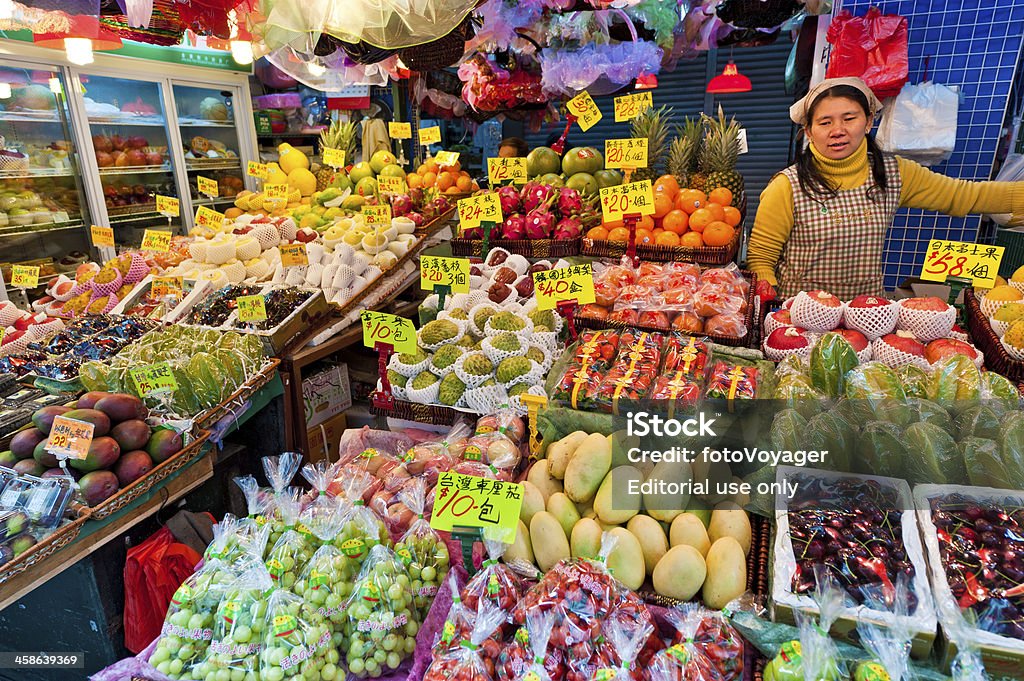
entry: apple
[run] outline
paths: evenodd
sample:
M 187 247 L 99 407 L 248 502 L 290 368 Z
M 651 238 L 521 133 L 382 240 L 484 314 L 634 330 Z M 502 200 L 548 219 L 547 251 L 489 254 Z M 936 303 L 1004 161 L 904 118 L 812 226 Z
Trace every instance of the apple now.
M 850 329 L 838 329 L 834 332 L 843 336 L 851 345 L 855 351 L 859 353 L 868 347 L 868 340 L 866 336 L 859 331 Z
M 779 326 L 792 326 L 793 324 L 790 311 L 787 309 L 781 309 L 768 314 Z
M 793 326 L 788 326 L 776 329 L 770 334 L 765 341 L 765 346 L 771 349 L 785 352 L 809 348 L 811 344 L 811 339 L 807 336 L 807 331 L 801 328 Z
M 103 151 L 96 151 L 96 157 L 98 166 L 102 168 L 110 167 L 114 165 L 114 159 L 110 153 Z
M 839 307 L 842 304 L 839 298 L 832 294 L 821 290 L 810 290 L 806 295 L 816 302 L 831 308 Z
M 114 167 L 126 167 L 130 165 L 128 154 L 122 151 L 115 156 L 114 163 Z
M 113 150 L 113 146 L 109 137 L 98 135 L 94 135 L 92 138 L 94 149 L 98 152 L 103 152 L 108 153 Z
M 2 343 L 0 345 L 6 345 L 15 341 L 25 336 L 26 332 L 25 330 L 17 330 L 13 331 L 8 331 L 4 336 Z
M 145 165 L 161 165 L 163 162 L 163 158 L 161 154 L 157 152 L 150 152 L 145 155 Z
M 901 301 L 900 304 L 907 309 L 938 312 L 944 312 L 950 307 L 947 302 L 940 298 L 932 296 L 922 297 L 908 298 Z
M 925 347 L 911 332 L 900 330 L 894 333 L 883 336 L 880 341 L 899 351 L 916 356 L 925 357 Z
M 126 155 L 128 159 L 128 165 L 133 166 L 142 166 L 146 165 L 146 154 L 138 149 L 132 149 L 126 152 Z
M 295 239 L 296 242 L 308 243 L 314 241 L 320 236 L 318 232 L 307 227 L 303 227 L 297 231 Z
M 948 357 L 959 354 L 965 355 L 973 361 L 977 359 L 977 350 L 969 344 L 959 340 L 950 338 L 933 340 L 925 346 L 924 356 L 931 365 Z
M 22 331 L 26 330 L 32 325 L 36 322 L 35 317 L 31 315 L 25 315 L 15 321 L 13 325 L 15 329 Z
M 846 306 L 849 307 L 861 309 L 862 308 L 869 308 L 884 307 L 889 305 L 892 303 L 887 299 L 882 297 L 865 295 L 860 295 L 851 300 Z

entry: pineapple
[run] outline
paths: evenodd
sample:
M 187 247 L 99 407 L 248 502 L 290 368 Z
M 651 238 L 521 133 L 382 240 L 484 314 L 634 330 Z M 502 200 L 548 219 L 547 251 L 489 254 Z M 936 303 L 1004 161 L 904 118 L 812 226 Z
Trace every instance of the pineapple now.
M 660 175 L 668 152 L 668 137 L 669 129 L 668 122 L 672 117 L 673 109 L 663 106 L 658 109 L 649 108 L 631 121 L 631 138 L 648 138 L 648 167 L 636 170 L 632 175 L 631 181 L 653 180 Z
M 723 186 L 732 192 L 734 204 L 738 203 L 745 186 L 742 175 L 735 170 L 739 149 L 739 134 L 741 127 L 734 117 L 727 121 L 720 105 L 717 118 L 706 117 L 707 133 L 704 147 L 700 153 L 699 166 L 702 172 L 707 173 L 705 185 L 708 191 Z
M 668 172 L 674 176 L 680 187 L 689 187 L 690 175 L 695 172 L 697 159 L 703 135 L 703 130 L 701 124 L 688 116 L 681 127 L 677 127 L 675 131 L 676 137 L 669 148 L 668 161 Z
M 331 148 L 344 150 L 346 159 L 352 158 L 355 150 L 355 141 L 356 125 L 350 122 L 344 123 L 337 121 L 332 121 L 328 129 L 320 132 L 320 138 L 321 150 Z M 321 168 L 316 172 L 316 191 L 322 191 L 332 185 L 336 174 L 335 170 L 325 164 L 321 164 Z

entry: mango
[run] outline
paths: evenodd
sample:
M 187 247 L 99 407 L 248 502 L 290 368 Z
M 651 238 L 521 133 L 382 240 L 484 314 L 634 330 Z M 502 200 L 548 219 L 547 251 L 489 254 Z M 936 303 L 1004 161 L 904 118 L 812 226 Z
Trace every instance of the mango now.
M 569 461 L 581 442 L 588 436 L 584 431 L 575 431 L 550 445 L 547 451 L 546 456 L 549 462 L 549 470 L 551 475 L 556 479 L 564 479 L 565 471 Z
M 36 446 L 41 442 L 45 443 L 49 436 L 37 427 L 30 427 L 16 433 L 11 440 L 9 447 L 14 456 L 19 460 L 32 458 Z
M 600 553 L 602 535 L 603 530 L 594 519 L 583 518 L 574 527 L 571 534 L 571 557 L 597 559 Z
M 115 440 L 108 436 L 94 438 L 85 459 L 68 459 L 68 465 L 78 470 L 87 472 L 110 468 L 116 463 L 120 455 L 120 448 Z
M 33 452 L 32 458 L 41 465 L 46 468 L 51 468 L 59 466 L 59 459 L 53 454 L 46 449 L 47 439 L 43 439 L 38 443 Z
M 608 557 L 607 564 L 615 578 L 631 589 L 636 590 L 642 586 L 646 575 L 644 560 L 641 545 L 634 535 L 624 528 L 617 527 L 608 531 L 615 539 L 615 544 Z
M 572 501 L 579 502 L 586 502 L 592 499 L 610 469 L 611 463 L 611 448 L 607 436 L 596 433 L 587 436 L 580 444 L 566 468 L 564 482 L 565 492 Z
M 132 395 L 122 394 L 114 394 L 100 399 L 95 404 L 95 409 L 104 413 L 114 422 L 121 422 L 135 419 L 144 420 L 148 415 L 148 409 L 140 398 Z
M 708 572 L 708 568 L 702 555 L 692 546 L 681 544 L 671 548 L 661 559 L 653 570 L 652 582 L 656 592 L 660 595 L 685 601 L 690 600 L 705 585 Z
M 700 496 L 712 504 L 716 504 L 726 499 L 727 495 L 717 492 L 719 482 L 724 485 L 732 480 L 732 472 L 728 464 L 723 462 L 711 462 L 703 456 L 698 455 L 692 465 L 692 476 L 694 480 L 703 483 L 707 480 L 708 486 L 708 493 Z
M 686 512 L 694 515 L 699 518 L 706 530 L 710 524 L 712 509 L 700 506 L 694 504 L 687 508 Z
M 531 565 L 534 563 L 534 554 L 532 548 L 529 530 L 522 520 L 517 521 L 517 530 L 514 542 L 506 548 L 503 559 L 506 563 L 510 563 L 515 560 L 522 560 Z
M 686 512 L 676 517 L 672 522 L 669 534 L 669 541 L 671 546 L 686 545 L 693 547 L 703 556 L 707 555 L 712 543 L 709 538 L 706 528 L 700 518 L 692 512 Z
M 134 419 L 119 423 L 112 428 L 111 435 L 117 442 L 122 451 L 126 451 L 138 450 L 144 448 L 149 440 L 150 436 L 150 428 L 146 422 L 138 419 Z
M 156 429 L 152 434 L 147 444 L 145 449 L 155 464 L 162 463 L 182 449 L 183 445 L 181 434 L 170 428 L 162 427 Z
M 12 451 L 8 450 L 0 452 L 0 466 L 10 468 L 14 465 L 19 461 L 18 457 L 14 455 Z
M 543 496 L 537 487 L 532 483 L 524 480 L 523 485 L 524 493 L 520 513 L 520 520 L 528 524 L 535 513 L 545 510 L 545 501 Z
M 648 515 L 661 522 L 671 523 L 677 516 L 684 512 L 689 502 L 689 494 L 685 493 L 674 495 L 657 493 L 653 491 L 644 494 L 644 507 Z M 647 480 L 660 480 L 668 484 L 684 483 L 690 481 L 693 477 L 693 473 L 689 464 L 682 462 L 677 463 L 661 462 L 656 465 Z
M 95 409 L 76 409 L 65 412 L 63 416 L 76 420 L 94 424 L 93 438 L 105 436 L 110 432 L 111 426 L 111 420 L 106 413 Z
M 546 458 L 535 462 L 531 467 L 527 476 L 527 480 L 536 486 L 545 500 L 553 494 L 563 491 L 563 482 L 550 476 L 549 467 L 550 463 Z
M 544 511 L 534 514 L 529 527 L 529 533 L 536 563 L 543 572 L 547 572 L 559 561 L 570 557 L 570 549 L 568 540 L 558 520 L 550 513 Z
M 717 505 L 711 515 L 711 519 L 708 529 L 708 537 L 712 544 L 716 543 L 720 538 L 728 536 L 737 540 L 745 554 L 749 553 L 752 541 L 749 517 L 746 511 L 731 502 L 723 502 Z
M 94 405 L 102 398 L 112 395 L 112 393 L 104 391 L 90 391 L 79 397 L 75 404 L 75 408 L 94 408 Z
M 33 413 L 32 418 L 32 424 L 44 434 L 48 435 L 52 426 L 52 422 L 56 416 L 65 414 L 70 411 L 72 411 L 69 407 L 56 405 L 51 405 L 40 409 Z
M 19 474 L 26 475 L 41 476 L 45 471 L 47 469 L 32 458 L 20 460 L 13 466 L 13 470 Z
M 552 495 L 547 502 L 547 511 L 557 519 L 566 537 L 569 537 L 575 524 L 580 520 L 580 515 L 576 507 L 570 499 L 563 493 L 559 492 Z
M 119 488 L 119 484 L 117 476 L 112 471 L 98 470 L 87 473 L 79 481 L 79 489 L 87 505 L 91 507 L 96 506 L 117 492 Z
M 630 466 L 620 466 L 611 470 L 605 477 L 594 499 L 593 508 L 597 515 L 603 522 L 611 524 L 625 524 L 640 511 L 642 496 L 638 493 L 630 494 L 629 489 L 630 481 L 634 481 L 639 485 L 643 480 L 643 475 L 637 468 Z
M 113 471 L 117 477 L 120 485 L 124 487 L 142 477 L 154 468 L 152 460 L 147 452 L 139 450 L 133 450 L 123 454 L 114 466 Z
M 744 549 L 736 539 L 730 536 L 724 536 L 713 543 L 706 557 L 707 577 L 703 585 L 702 596 L 706 606 L 715 610 L 720 610 L 733 600 L 743 594 L 746 589 L 746 561 Z
M 630 519 L 627 524 L 626 529 L 638 539 L 644 559 L 646 574 L 651 577 L 655 567 L 669 549 L 668 541 L 660 523 L 649 516 L 639 514 Z

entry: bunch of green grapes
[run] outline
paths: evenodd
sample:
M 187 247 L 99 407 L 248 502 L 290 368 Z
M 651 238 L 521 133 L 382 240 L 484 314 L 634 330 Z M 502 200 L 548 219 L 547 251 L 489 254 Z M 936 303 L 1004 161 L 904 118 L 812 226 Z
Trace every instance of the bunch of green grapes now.
M 338 667 L 339 655 L 331 640 L 331 627 L 322 615 L 305 603 L 301 597 L 283 590 L 277 590 L 270 596 L 267 613 L 268 621 L 264 630 L 263 647 L 259 657 L 259 681 L 344 681 L 346 673 Z

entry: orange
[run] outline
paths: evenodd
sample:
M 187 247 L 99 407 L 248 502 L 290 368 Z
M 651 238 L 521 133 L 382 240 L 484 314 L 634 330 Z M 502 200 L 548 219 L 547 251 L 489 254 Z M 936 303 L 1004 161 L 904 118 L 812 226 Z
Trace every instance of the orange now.
M 409 188 L 418 188 L 422 186 L 423 179 L 421 175 L 417 173 L 409 173 L 406 178 L 406 183 Z
M 707 201 L 705 194 L 702 191 L 693 189 L 686 189 L 681 191 L 677 198 L 676 207 L 691 214 L 696 210 L 704 206 Z
M 455 184 L 455 176 L 449 172 L 443 172 L 438 176 L 436 184 L 438 189 L 442 191 L 446 191 Z
M 621 242 L 626 243 L 629 239 L 629 230 L 623 227 L 615 227 L 608 232 L 608 240 L 614 242 Z
M 704 244 L 701 234 L 697 232 L 688 232 L 683 234 L 680 240 L 680 245 L 691 248 L 701 248 Z
M 636 229 L 636 244 L 650 244 L 654 242 L 654 235 L 652 231 L 647 229 Z
M 421 164 L 416 170 L 415 172 L 420 175 L 423 175 L 428 169 L 426 165 L 427 164 Z
M 586 237 L 590 239 L 597 240 L 607 240 L 609 234 L 608 230 L 601 226 L 595 226 L 586 233 Z
M 658 246 L 676 246 L 680 245 L 680 239 L 679 235 L 673 232 L 664 232 L 656 236 L 655 242 Z
M 661 234 L 665 231 L 664 229 L 660 227 L 656 227 L 653 231 L 654 236 L 656 237 Z
M 723 221 L 733 227 L 738 226 L 742 220 L 742 216 L 739 210 L 731 206 L 727 206 L 723 208 L 724 213 L 724 217 Z
M 472 186 L 472 179 L 467 175 L 460 175 L 456 181 L 456 186 L 460 192 L 467 192 L 471 190 Z M 723 217 L 724 220 L 724 214 Z
M 720 221 L 724 221 L 725 216 L 723 206 L 720 204 L 712 202 L 708 202 L 705 206 L 713 215 L 715 220 Z
M 701 208 L 694 211 L 689 218 L 689 228 L 695 232 L 703 232 L 707 225 L 714 222 L 714 216 L 712 212 L 705 208 Z
M 734 228 L 724 222 L 718 221 L 712 221 L 705 229 L 702 236 L 706 245 L 711 246 L 724 246 L 730 243 L 734 235 Z
M 457 194 L 461 193 L 460 189 L 457 186 L 453 185 L 446 189 L 444 193 L 449 194 Z
M 667 214 L 663 220 L 663 226 L 665 230 L 680 235 L 686 231 L 689 223 L 689 216 L 685 211 L 678 209 L 674 209 Z
M 654 195 L 654 217 L 661 218 L 674 208 L 672 197 L 668 193 L 662 192 L 656 192 Z
M 619 227 L 624 227 L 624 222 L 621 220 L 614 221 L 603 221 L 602 226 L 609 230 Z
M 437 163 L 431 158 L 425 162 L 424 166 L 428 172 L 438 173 L 439 167 Z
M 437 180 L 436 172 L 429 170 L 423 174 L 422 179 L 422 186 L 429 188 L 434 187 Z
M 669 194 L 674 195 L 679 192 L 680 188 L 677 180 L 672 174 L 666 174 L 659 177 L 654 183 L 655 191 L 659 191 L 656 187 L 661 186 L 665 187 Z
M 708 196 L 708 200 L 712 202 L 717 203 L 723 206 L 730 206 L 732 203 L 733 196 L 731 191 L 727 188 L 723 187 L 719 187 L 712 190 Z
M 650 215 L 646 215 L 641 217 L 637 224 L 637 229 L 642 229 L 653 230 L 654 226 L 654 218 Z

